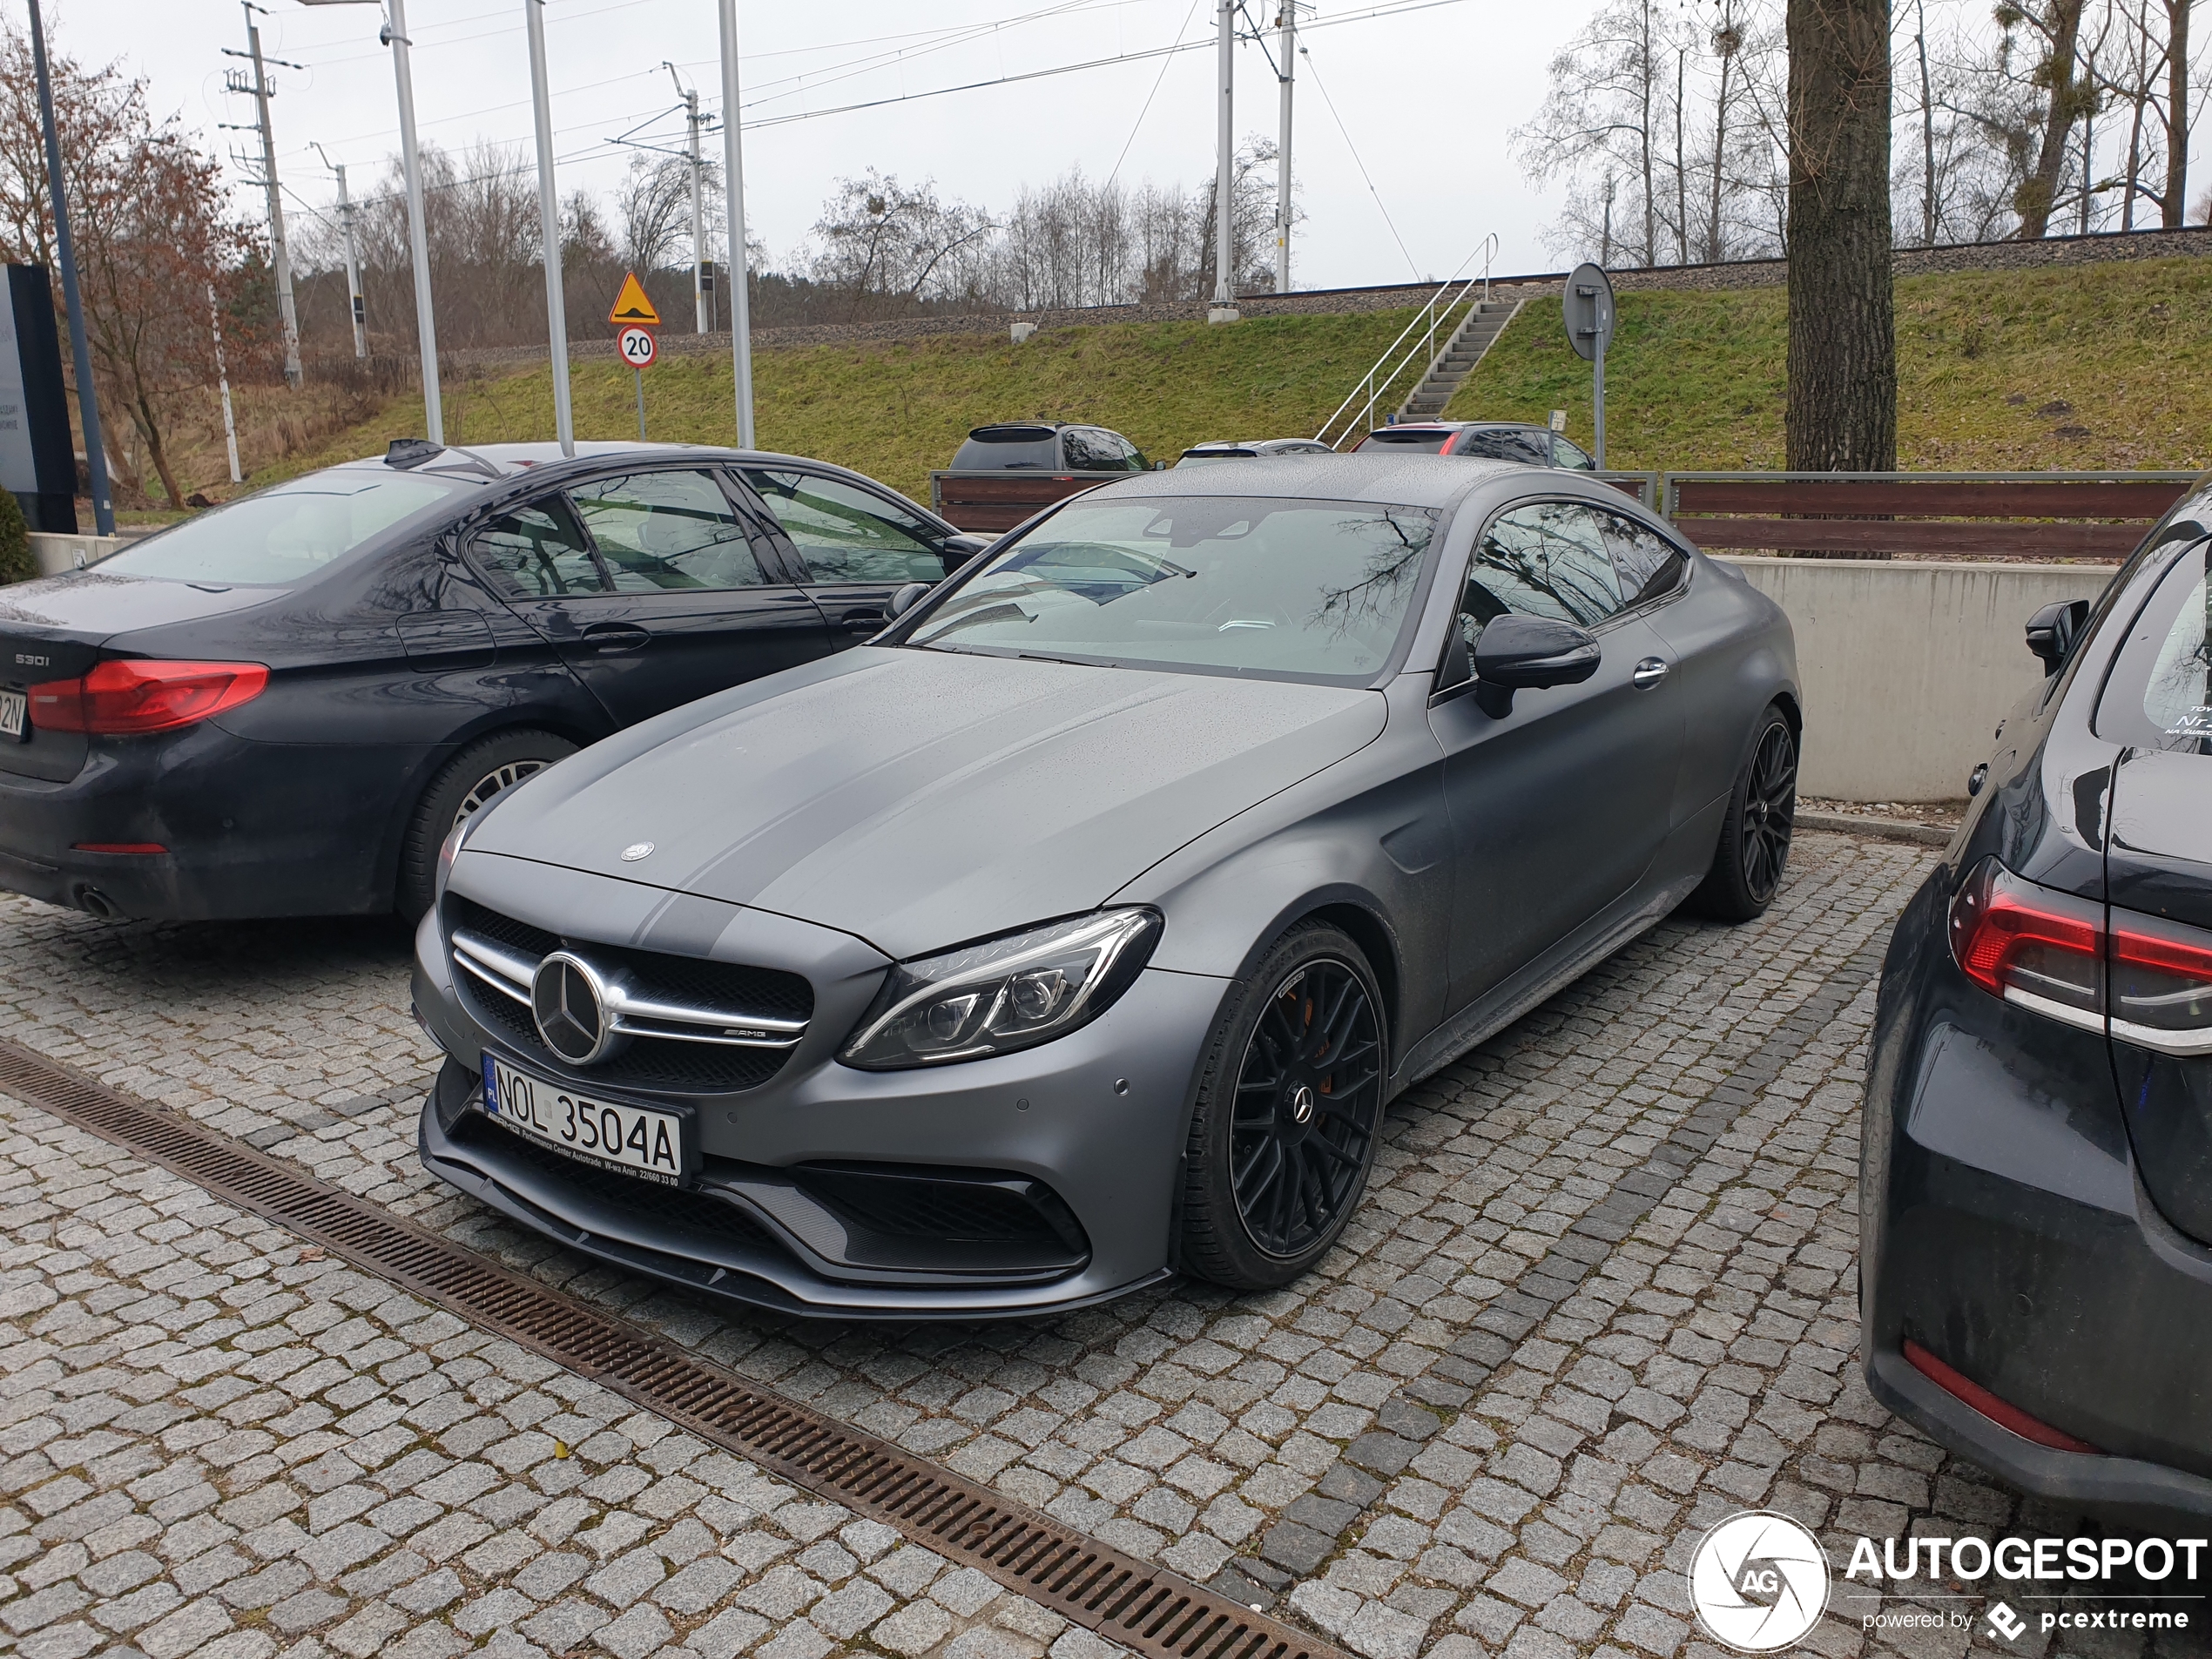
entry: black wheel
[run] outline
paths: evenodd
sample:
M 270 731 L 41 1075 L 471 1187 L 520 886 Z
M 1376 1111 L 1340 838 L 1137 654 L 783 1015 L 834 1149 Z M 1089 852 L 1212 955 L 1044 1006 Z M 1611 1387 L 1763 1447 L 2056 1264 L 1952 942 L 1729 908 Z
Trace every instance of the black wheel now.
M 1768 707 L 1749 757 L 1732 792 L 1710 872 L 1692 899 L 1702 912 L 1723 921 L 1745 922 L 1764 914 L 1778 889 L 1786 865 L 1794 823 L 1797 755 L 1796 738 L 1790 724 L 1777 707 Z
M 1183 1222 L 1184 1263 L 1192 1272 L 1234 1290 L 1260 1290 L 1285 1285 L 1309 1269 L 1335 1242 L 1361 1197 L 1379 1132 L 1387 1055 L 1379 994 L 1366 960 L 1352 940 L 1333 927 L 1314 925 L 1295 928 L 1272 948 L 1217 1028 L 1189 1136 Z
M 409 924 L 418 920 L 433 901 L 437 853 L 455 823 L 480 810 L 498 795 L 576 751 L 574 743 L 542 730 L 495 733 L 467 745 L 442 768 L 425 791 L 402 844 L 394 909 Z

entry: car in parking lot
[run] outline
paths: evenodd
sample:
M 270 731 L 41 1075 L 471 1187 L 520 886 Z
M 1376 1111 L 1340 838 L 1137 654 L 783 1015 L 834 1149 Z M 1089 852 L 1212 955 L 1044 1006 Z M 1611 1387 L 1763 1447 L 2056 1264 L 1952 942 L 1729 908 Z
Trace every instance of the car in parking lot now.
M 863 647 L 711 697 L 601 743 L 458 826 L 442 853 L 439 900 L 417 932 L 415 1007 L 448 1055 L 420 1119 L 425 1167 L 512 1218 L 587 1253 L 705 1291 L 794 1312 L 901 1318 L 1031 1315 L 1122 1294 L 1181 1270 L 1242 1291 L 1288 1283 L 1332 1247 L 1359 1198 L 1391 1096 L 1467 1050 L 1695 895 L 1711 915 L 1748 920 L 1773 898 L 1791 844 L 1799 716 L 1793 641 L 1779 609 L 1605 484 L 1565 472 L 1388 455 L 1314 457 L 1131 477 L 1068 502 L 934 590 L 895 595 L 896 624 Z
M 1416 451 L 1425 453 L 1508 461 L 1582 470 L 1595 469 L 1595 461 L 1578 446 L 1545 427 L 1523 422 L 1432 421 L 1397 423 L 1372 430 L 1355 448 L 1354 453 Z
M 168 920 L 368 913 L 427 906 L 435 850 L 454 822 L 527 775 L 613 732 L 714 691 L 833 653 L 883 626 L 889 595 L 912 582 L 935 580 L 984 544 L 856 473 L 798 457 L 679 445 L 583 443 L 571 460 L 551 444 L 448 448 L 419 441 L 267 489 L 145 539 L 95 567 L 11 587 L 0 604 L 0 887 L 100 914 Z
M 2029 640 L 2048 678 L 2006 718 L 1960 832 L 1898 921 L 1883 970 L 1864 1117 L 1861 1198 L 1863 1359 L 1875 1395 L 1936 1440 L 2032 1494 L 2128 1519 L 2212 1518 L 2212 1413 L 2206 1409 L 2204 1332 L 2212 1325 L 2212 488 L 2200 481 L 2096 600 L 2053 604 L 2030 622 Z
M 995 422 L 973 428 L 951 461 L 951 470 L 1111 473 L 1146 471 L 1151 465 L 1136 445 L 1118 433 L 1096 425 L 1045 421 Z
M 1262 440 L 1220 441 L 1202 443 L 1185 448 L 1175 464 L 1179 468 L 1255 458 L 1270 458 L 1289 455 L 1325 455 L 1332 452 L 1329 445 L 1311 438 L 1280 438 Z

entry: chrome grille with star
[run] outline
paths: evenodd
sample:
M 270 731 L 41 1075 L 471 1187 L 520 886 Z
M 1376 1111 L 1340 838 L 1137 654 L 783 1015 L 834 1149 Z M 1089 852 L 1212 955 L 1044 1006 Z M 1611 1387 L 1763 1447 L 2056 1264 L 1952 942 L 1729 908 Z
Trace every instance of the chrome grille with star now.
M 813 1011 L 813 989 L 802 976 L 776 970 L 563 939 L 455 895 L 448 900 L 448 926 L 457 976 L 487 1026 L 524 1057 L 548 1062 L 607 1083 L 687 1093 L 733 1092 L 757 1087 L 775 1075 L 806 1031 Z

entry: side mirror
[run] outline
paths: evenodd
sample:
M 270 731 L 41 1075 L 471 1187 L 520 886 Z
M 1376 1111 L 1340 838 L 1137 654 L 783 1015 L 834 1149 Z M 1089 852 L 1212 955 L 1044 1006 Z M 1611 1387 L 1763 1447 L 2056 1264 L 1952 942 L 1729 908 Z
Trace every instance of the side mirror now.
M 1164 460 L 1156 460 L 1151 464 L 1150 470 L 1165 470 L 1169 469 L 1170 463 Z
M 947 560 L 948 572 L 960 568 L 976 555 L 989 547 L 995 538 L 990 536 L 962 532 L 944 538 L 941 548 Z
M 2079 599 L 2047 604 L 2033 615 L 2026 626 L 2026 640 L 2030 651 L 2044 664 L 2047 678 L 2057 674 L 2074 641 L 2087 621 L 2090 609 L 2089 601 Z
M 887 617 L 895 619 L 911 609 L 930 591 L 930 584 L 916 582 L 906 584 L 896 590 L 891 597 L 886 607 Z
M 1599 644 L 1589 633 L 1572 624 L 1554 619 L 1509 613 L 1497 617 L 1486 625 L 1472 653 L 1478 704 L 1493 718 L 1502 718 L 1511 712 L 1514 691 L 1585 682 L 1595 674 L 1602 658 Z

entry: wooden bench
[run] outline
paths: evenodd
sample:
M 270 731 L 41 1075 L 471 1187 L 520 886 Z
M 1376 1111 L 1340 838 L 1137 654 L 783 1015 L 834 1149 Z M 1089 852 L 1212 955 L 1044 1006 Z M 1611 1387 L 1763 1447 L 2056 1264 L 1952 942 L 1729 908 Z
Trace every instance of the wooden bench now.
M 1121 472 L 1103 473 L 1046 472 L 1010 469 L 981 471 L 946 469 L 931 472 L 932 505 L 938 514 L 962 531 L 1000 533 L 1015 527 L 1052 502 L 1131 475 Z
M 2001 475 L 1899 474 L 1670 474 L 1664 475 L 1664 511 L 1682 532 L 1706 550 L 1779 550 L 1837 557 L 2001 556 L 2041 559 L 2125 557 L 2188 488 L 2195 475 L 2182 473 Z

